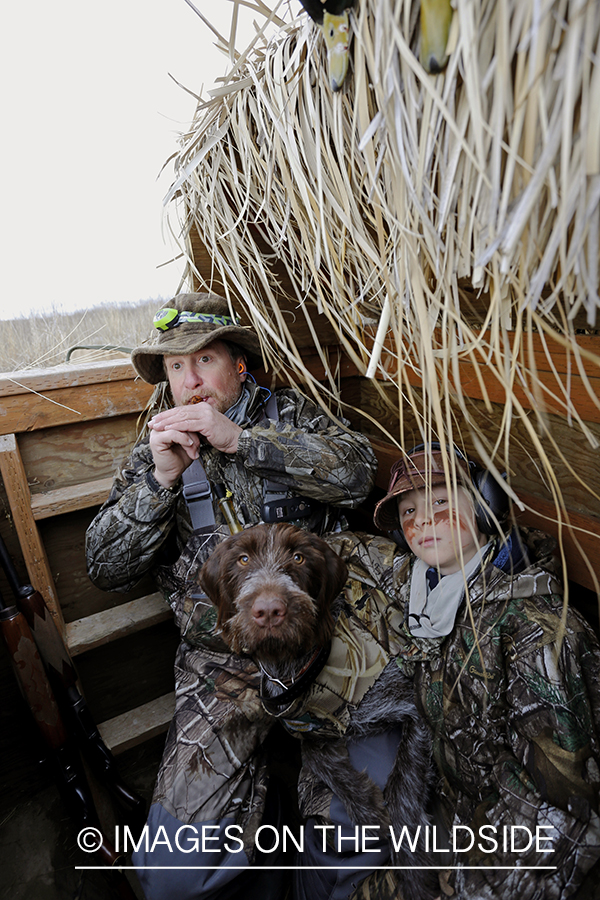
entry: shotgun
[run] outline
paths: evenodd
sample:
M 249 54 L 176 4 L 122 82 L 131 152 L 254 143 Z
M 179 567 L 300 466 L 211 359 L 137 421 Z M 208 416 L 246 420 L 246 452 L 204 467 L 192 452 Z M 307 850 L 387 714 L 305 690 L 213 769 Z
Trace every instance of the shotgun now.
M 57 703 L 30 628 L 22 612 L 14 605 L 8 605 L 0 593 L 0 626 L 5 644 L 9 652 L 16 677 L 43 739 L 57 780 L 59 789 L 71 814 L 81 829 L 94 827 L 101 842 L 95 852 L 104 866 L 111 867 L 112 885 L 121 900 L 136 900 L 136 896 L 125 876 L 118 868 L 120 857 L 102 834 L 97 815 L 79 755 L 71 744 Z
M 45 668 L 55 697 L 64 716 L 75 734 L 79 744 L 95 774 L 108 788 L 116 799 L 136 818 L 141 818 L 145 812 L 145 802 L 124 784 L 119 775 L 114 757 L 104 742 L 92 717 L 86 702 L 77 686 L 78 676 L 67 647 L 40 593 L 29 584 L 21 584 L 12 559 L 0 535 L 0 563 L 15 599 L 17 607 L 25 617 Z

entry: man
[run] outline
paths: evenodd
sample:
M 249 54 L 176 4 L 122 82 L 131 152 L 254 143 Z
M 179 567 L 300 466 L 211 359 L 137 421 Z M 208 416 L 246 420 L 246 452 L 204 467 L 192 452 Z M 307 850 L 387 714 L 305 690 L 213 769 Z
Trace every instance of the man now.
M 243 867 L 256 858 L 254 836 L 263 819 L 268 784 L 264 741 L 273 724 L 257 701 L 258 672 L 250 661 L 232 656 L 216 632 L 216 612 L 198 589 L 197 574 L 211 551 L 230 532 L 227 515 L 242 526 L 265 521 L 289 521 L 316 532 L 344 529 L 343 508 L 354 508 L 366 498 L 373 484 L 377 462 L 367 439 L 332 421 L 323 411 L 293 388 L 281 389 L 274 394 L 250 381 L 248 369 L 261 363 L 260 344 L 254 331 L 236 324 L 224 299 L 206 294 L 180 294 L 155 316 L 155 340 L 132 351 L 132 363 L 142 378 L 153 385 L 166 381 L 172 405 L 149 420 L 149 437 L 138 444 L 115 482 L 108 499 L 88 529 L 86 546 L 89 576 L 99 588 L 125 591 L 150 571 L 171 604 L 183 638 L 176 659 L 176 711 L 167 740 L 149 818 L 150 846 L 135 856 L 147 900 L 236 897 L 238 872 L 230 867 Z M 257 872 L 244 874 L 241 890 L 264 899 L 282 897 L 281 885 L 271 871 L 262 883 Z M 216 826 L 209 843 L 196 852 L 191 839 L 201 835 L 201 826 Z M 210 870 L 160 870 L 149 866 L 215 866 Z M 224 833 L 227 826 L 236 825 L 237 842 Z M 167 840 L 152 848 L 155 835 L 167 835 Z M 192 824 L 197 831 L 179 831 Z

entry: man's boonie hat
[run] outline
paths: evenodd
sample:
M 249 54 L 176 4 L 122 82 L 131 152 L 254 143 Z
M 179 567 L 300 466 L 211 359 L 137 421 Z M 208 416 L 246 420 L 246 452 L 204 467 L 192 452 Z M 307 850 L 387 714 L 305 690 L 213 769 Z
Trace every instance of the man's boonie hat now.
M 250 327 L 241 326 L 231 313 L 226 300 L 216 295 L 205 293 L 181 293 L 166 303 L 155 315 L 153 332 L 148 342 L 132 351 L 131 359 L 136 372 L 148 383 L 155 384 L 166 380 L 162 357 L 185 355 L 195 353 L 214 341 L 220 340 L 229 341 L 238 345 L 245 351 L 250 369 L 263 365 L 258 336 Z
M 412 489 L 420 489 L 426 486 L 431 487 L 447 482 L 444 466 L 444 454 L 441 450 L 428 446 L 419 445 L 418 447 L 410 451 L 393 465 L 390 472 L 390 480 L 386 496 L 376 504 L 374 512 L 374 524 L 383 531 L 393 531 L 401 528 L 399 520 L 397 502 L 401 494 Z M 467 484 L 471 481 L 469 461 L 457 450 L 456 457 L 456 475 Z M 451 474 L 453 465 L 448 461 Z

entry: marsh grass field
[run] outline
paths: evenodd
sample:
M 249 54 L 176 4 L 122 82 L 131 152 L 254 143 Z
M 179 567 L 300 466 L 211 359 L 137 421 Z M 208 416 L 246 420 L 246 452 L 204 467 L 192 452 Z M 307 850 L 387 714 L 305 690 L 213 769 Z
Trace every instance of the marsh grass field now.
M 109 347 L 133 348 L 147 338 L 151 332 L 153 315 L 159 309 L 164 298 L 142 300 L 135 304 L 99 306 L 70 313 L 59 312 L 15 318 L 0 323 L 2 338 L 0 342 L 0 372 L 6 373 L 22 371 L 33 368 L 46 368 L 65 363 L 69 350 L 75 347 L 97 348 L 73 351 L 71 363 L 99 360 L 107 357 Z M 125 354 L 117 354 L 123 358 Z

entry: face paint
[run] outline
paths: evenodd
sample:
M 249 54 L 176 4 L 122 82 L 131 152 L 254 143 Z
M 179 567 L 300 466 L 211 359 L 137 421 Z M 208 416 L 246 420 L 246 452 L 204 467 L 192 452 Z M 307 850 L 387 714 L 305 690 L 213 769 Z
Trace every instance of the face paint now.
M 424 488 L 410 490 L 400 495 L 398 502 L 399 519 L 407 544 L 414 554 L 444 575 L 460 570 L 461 566 L 474 556 L 487 539 L 477 529 L 471 497 L 460 485 L 453 497 L 445 485 L 437 485 L 428 490 Z

